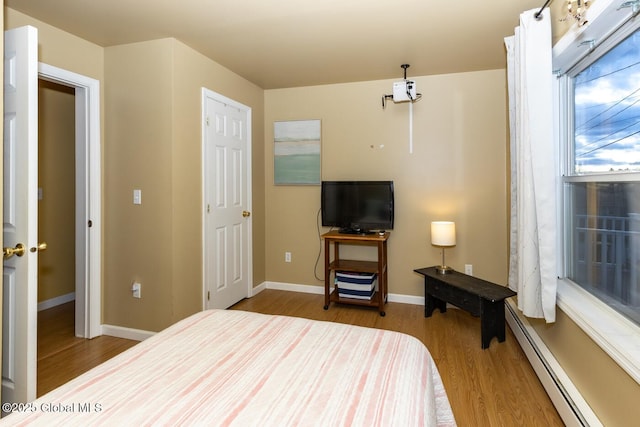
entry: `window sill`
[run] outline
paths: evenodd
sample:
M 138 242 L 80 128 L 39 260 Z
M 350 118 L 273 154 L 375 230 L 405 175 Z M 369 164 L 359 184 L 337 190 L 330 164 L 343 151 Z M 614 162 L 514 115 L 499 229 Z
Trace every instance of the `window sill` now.
M 559 279 L 558 286 L 557 305 L 624 370 L 637 382 L 640 383 L 640 327 L 616 312 L 570 280 Z

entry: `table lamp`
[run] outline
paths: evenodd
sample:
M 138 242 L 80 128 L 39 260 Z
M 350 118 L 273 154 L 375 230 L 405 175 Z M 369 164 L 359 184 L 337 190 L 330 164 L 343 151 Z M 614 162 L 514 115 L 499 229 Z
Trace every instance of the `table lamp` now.
M 436 266 L 436 271 L 440 274 L 452 273 L 453 269 L 445 264 L 445 247 L 451 247 L 456 245 L 455 227 L 455 223 L 451 221 L 433 221 L 431 224 L 431 241 L 432 245 L 442 247 L 442 263 L 440 266 Z

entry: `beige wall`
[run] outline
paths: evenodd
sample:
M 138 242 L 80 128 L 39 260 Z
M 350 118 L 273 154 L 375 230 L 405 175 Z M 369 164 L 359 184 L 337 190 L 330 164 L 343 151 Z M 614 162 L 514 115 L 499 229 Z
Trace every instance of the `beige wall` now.
M 74 89 L 39 80 L 39 162 L 38 178 L 42 196 L 38 205 L 38 229 L 39 241 L 47 242 L 49 250 L 40 253 L 38 257 L 38 302 L 75 292 L 75 196 L 75 100 Z
M 103 51 L 101 47 L 15 10 L 4 7 L 4 19 L 5 29 L 10 29 L 28 25 L 38 28 L 38 36 L 39 40 L 38 47 L 39 61 L 102 81 L 104 72 Z
M 199 247 L 202 238 L 201 161 L 201 88 L 205 87 L 251 108 L 252 120 L 252 149 L 251 153 L 252 171 L 252 198 L 253 282 L 254 286 L 266 281 L 265 257 L 264 173 L 264 91 L 178 41 L 172 39 L 174 60 L 173 103 L 174 143 L 172 153 L 174 172 L 173 192 L 174 196 L 173 213 L 182 226 L 174 228 L 173 240 L 175 245 L 181 249 L 174 254 L 174 264 L 173 281 L 176 285 L 173 290 L 174 310 L 178 319 L 192 312 L 196 302 L 201 304 L 202 286 L 202 254 Z
M 157 330 L 172 323 L 171 280 L 174 245 L 171 239 L 173 223 L 172 206 L 173 202 L 172 185 L 173 174 L 171 156 L 173 140 L 172 107 L 172 55 L 170 38 L 151 42 L 105 48 L 105 78 L 110 83 L 105 85 L 104 198 L 104 248 L 103 321 L 108 324 L 147 330 Z M 132 298 L 131 287 L 134 280 L 142 283 L 141 299 Z M 142 189 L 142 205 L 132 205 L 132 193 L 134 189 Z
M 319 247 L 316 223 L 320 202 L 320 186 L 273 186 L 273 122 L 279 120 L 322 119 L 322 179 L 394 180 L 395 189 L 395 225 L 388 245 L 390 293 L 423 296 L 423 280 L 412 270 L 439 263 L 441 250 L 430 245 L 429 223 L 433 220 L 455 220 L 457 228 L 457 246 L 447 250 L 447 263 L 464 272 L 464 264 L 472 264 L 476 275 L 502 284 L 506 283 L 507 254 L 506 245 L 506 148 L 505 75 L 502 70 L 414 78 L 423 98 L 413 106 L 414 154 L 409 154 L 409 103 L 389 104 L 382 110 L 381 96 L 392 91 L 392 80 L 266 91 L 265 99 L 267 242 L 267 278 L 271 281 L 310 285 L 322 285 L 313 275 Z M 375 256 L 366 248 L 360 248 L 344 256 Z M 292 252 L 292 263 L 284 263 L 284 251 Z M 318 276 L 323 277 L 321 262 L 317 267 Z
M 252 209 L 254 254 L 253 277 L 255 285 L 266 281 L 264 253 L 264 137 L 263 133 L 264 103 L 261 89 L 175 40 L 169 39 L 105 49 L 9 8 L 5 8 L 5 28 L 33 25 L 39 30 L 39 61 L 97 79 L 101 82 L 102 139 L 103 151 L 103 322 L 124 327 L 151 330 L 158 330 L 202 308 L 200 229 L 200 126 L 201 86 L 209 88 L 250 107 L 253 115 L 253 186 Z M 129 290 L 133 279 L 143 283 L 142 299 L 134 301 Z M 143 189 L 143 205 L 134 207 L 131 202 L 133 188 Z
M 174 39 L 163 39 L 146 42 L 110 47 L 105 50 L 105 75 L 108 83 L 105 88 L 106 120 L 105 166 L 105 246 L 104 323 L 146 330 L 159 330 L 186 316 L 202 309 L 202 231 L 201 115 L 201 90 L 204 86 L 253 108 L 253 147 L 256 182 L 254 189 L 254 280 L 258 283 L 264 281 L 264 250 L 262 210 L 263 188 L 260 184 L 263 146 L 262 141 L 263 91 Z M 142 283 L 142 299 L 132 299 L 130 288 L 133 281 Z M 142 205 L 132 205 L 132 189 L 142 189 Z
M 555 324 L 547 324 L 542 321 L 534 321 L 530 319 L 536 331 L 551 350 L 555 357 L 563 367 L 580 392 L 605 426 L 636 426 L 640 417 L 640 385 L 634 380 L 569 318 L 565 313 L 558 309 Z

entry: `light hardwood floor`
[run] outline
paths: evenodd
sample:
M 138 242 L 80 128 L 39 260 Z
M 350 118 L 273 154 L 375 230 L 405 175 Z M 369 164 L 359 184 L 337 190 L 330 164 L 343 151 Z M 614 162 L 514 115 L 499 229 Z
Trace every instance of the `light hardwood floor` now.
M 443 315 L 436 310 L 432 318 L 424 318 L 423 306 L 394 303 L 387 303 L 385 317 L 380 317 L 376 310 L 366 308 L 332 304 L 328 311 L 323 310 L 324 296 L 273 290 L 266 290 L 252 298 L 241 301 L 231 308 L 262 313 L 287 315 L 399 331 L 416 337 L 426 345 L 434 359 L 444 383 L 458 426 L 563 426 L 561 420 L 513 335 L 507 325 L 507 340 L 501 344 L 494 339 L 487 350 L 480 349 L 480 320 L 458 309 L 449 309 Z M 73 304 L 70 309 L 62 306 L 46 311 L 39 320 L 40 331 L 47 337 L 39 340 L 38 381 L 38 396 L 135 344 L 135 341 L 103 336 L 90 340 L 79 340 L 73 336 Z M 68 333 L 58 332 L 57 322 L 69 324 Z
M 90 340 L 75 337 L 74 330 L 74 303 L 71 302 L 38 312 L 38 345 L 37 368 L 37 396 L 40 396 L 74 378 L 84 372 L 135 345 L 138 342 L 109 336 L 101 336 Z

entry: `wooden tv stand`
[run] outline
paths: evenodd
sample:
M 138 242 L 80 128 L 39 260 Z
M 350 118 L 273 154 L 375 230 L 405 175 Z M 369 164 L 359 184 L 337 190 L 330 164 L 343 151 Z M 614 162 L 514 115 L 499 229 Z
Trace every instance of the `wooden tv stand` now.
M 332 231 L 321 235 L 325 242 L 325 297 L 324 310 L 328 309 L 331 302 L 373 307 L 377 307 L 381 316 L 385 316 L 384 305 L 387 301 L 388 294 L 387 285 L 388 272 L 387 259 L 387 241 L 390 236 L 390 231 L 383 234 L 343 234 L 336 231 Z M 332 271 L 335 275 L 336 271 L 371 273 L 376 273 L 378 280 L 378 289 L 370 300 L 340 297 L 337 288 L 331 291 Z M 340 258 L 339 249 L 341 244 L 352 245 L 364 245 L 377 246 L 377 261 L 348 260 Z M 334 246 L 334 258 L 331 262 L 331 242 Z

